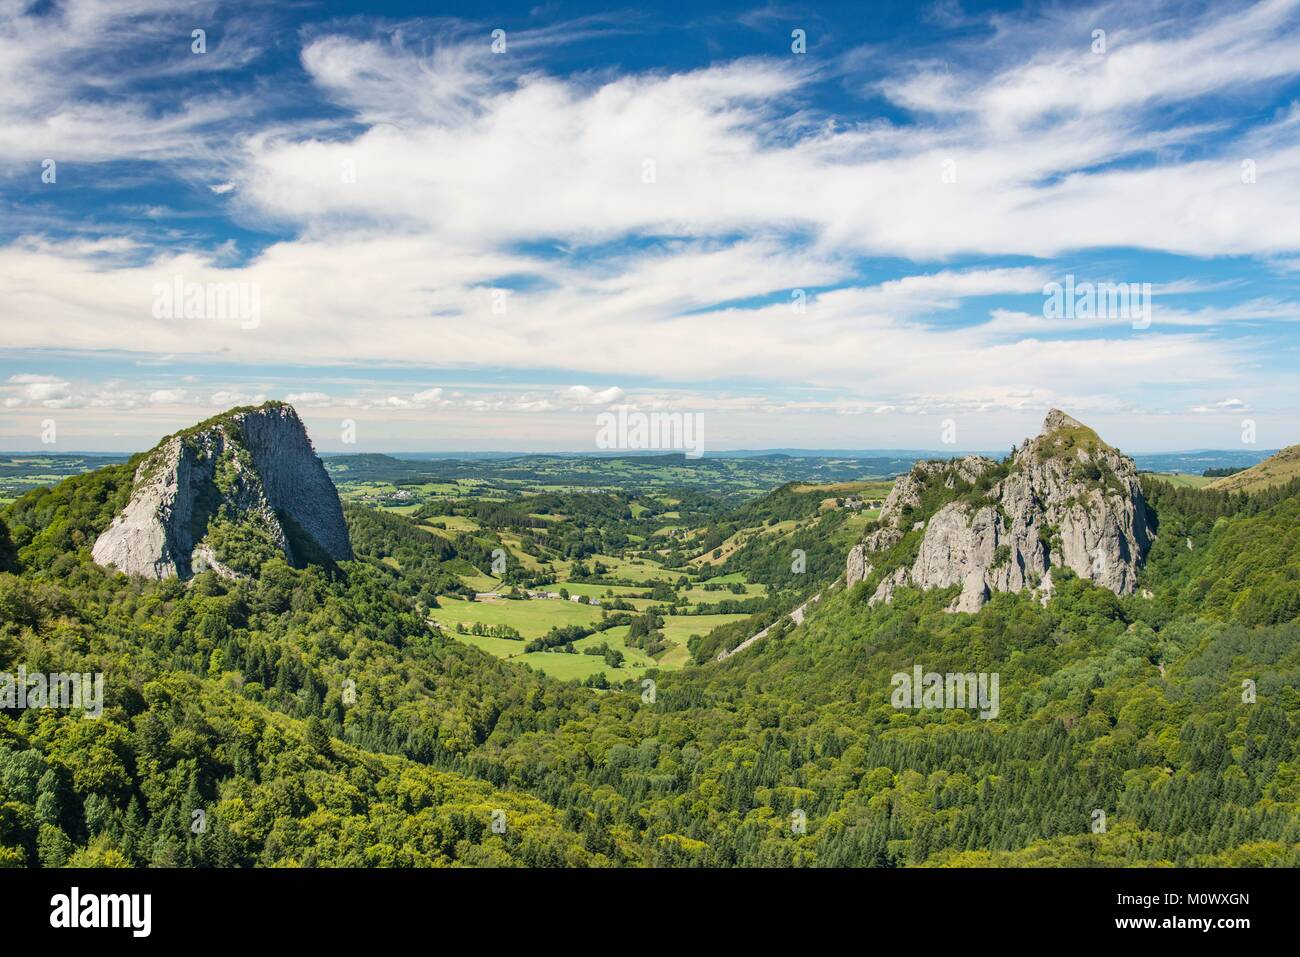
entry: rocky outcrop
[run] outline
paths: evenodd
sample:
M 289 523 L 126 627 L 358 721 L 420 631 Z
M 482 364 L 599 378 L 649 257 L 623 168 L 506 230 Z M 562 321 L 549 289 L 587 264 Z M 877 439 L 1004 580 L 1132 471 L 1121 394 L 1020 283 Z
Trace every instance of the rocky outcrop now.
M 1134 462 L 1104 443 L 1093 431 L 1059 410 L 1051 410 L 1038 437 L 1017 448 L 1007 463 L 976 456 L 946 462 L 923 462 L 897 481 L 883 508 L 877 527 L 850 554 L 846 570 L 847 585 L 871 578 L 873 568 L 889 564 L 887 555 L 911 532 L 924 528 L 914 560 L 897 566 L 879 581 L 870 602 L 889 601 L 898 587 L 940 588 L 961 586 L 950 611 L 978 611 L 993 593 L 1036 588 L 1045 599 L 1051 592 L 1051 568 L 1062 566 L 1121 595 L 1135 590 L 1138 569 L 1150 546 L 1152 533 Z M 941 502 L 931 515 L 923 515 L 925 500 Z M 927 495 L 938 485 L 944 491 Z
M 868 549 L 865 544 L 860 544 L 852 548 L 848 557 L 846 572 L 846 586 L 851 586 L 864 580 L 872 574 L 873 567 L 866 557 Z
M 316 455 L 296 410 L 282 403 L 268 403 L 256 408 L 237 409 L 167 439 L 147 455 L 137 470 L 130 502 L 92 546 L 96 563 L 148 578 L 186 578 L 207 568 L 228 576 L 248 572 L 249 557 L 276 551 L 295 564 L 324 559 L 333 561 L 351 559 L 352 551 L 337 492 Z

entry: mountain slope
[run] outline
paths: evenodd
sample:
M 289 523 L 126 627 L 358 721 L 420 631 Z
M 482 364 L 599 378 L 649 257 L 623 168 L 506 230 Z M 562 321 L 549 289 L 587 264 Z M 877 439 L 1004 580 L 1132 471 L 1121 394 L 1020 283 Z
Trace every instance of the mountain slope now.
M 129 503 L 93 546 L 95 562 L 146 578 L 188 577 L 208 566 L 226 575 L 253 573 L 264 559 L 279 553 L 295 564 L 351 559 L 352 553 L 337 492 L 314 451 L 299 416 L 291 406 L 271 402 L 255 408 L 237 408 L 162 441 L 136 469 Z
M 1265 460 L 1249 468 L 1217 480 L 1209 484 L 1209 488 L 1225 491 L 1237 491 L 1256 492 L 1267 488 L 1284 484 L 1300 477 L 1300 445 L 1293 445 L 1284 449 Z

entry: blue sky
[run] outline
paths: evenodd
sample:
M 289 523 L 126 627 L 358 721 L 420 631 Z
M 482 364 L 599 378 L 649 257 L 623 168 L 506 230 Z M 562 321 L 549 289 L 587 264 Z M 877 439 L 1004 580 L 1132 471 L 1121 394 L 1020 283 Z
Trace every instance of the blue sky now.
M 297 405 L 320 448 L 593 450 L 596 414 L 616 407 L 703 415 L 707 448 L 939 448 L 945 434 L 957 449 L 1009 447 L 1060 405 L 1129 451 L 1282 446 L 1300 441 L 1300 289 L 1300 1 L 1075 5 L 675 3 L 619 7 L 581 3 L 260 4 L 0 1 L 0 449 L 40 448 L 49 423 L 64 449 L 134 450 L 227 406 L 274 397 Z M 1150 315 L 1050 316 L 1044 289 L 1073 282 L 1150 285 Z

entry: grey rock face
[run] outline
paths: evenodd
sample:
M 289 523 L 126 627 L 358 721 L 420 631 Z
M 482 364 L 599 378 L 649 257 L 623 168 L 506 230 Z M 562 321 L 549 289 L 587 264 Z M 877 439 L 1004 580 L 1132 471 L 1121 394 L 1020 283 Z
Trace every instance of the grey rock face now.
M 316 454 L 303 424 L 291 406 L 272 407 L 266 414 L 247 414 L 241 422 L 246 444 L 252 455 L 254 470 L 261 477 L 267 500 L 276 511 L 288 516 L 334 561 L 352 559 L 352 551 L 337 491 Z
M 1151 545 L 1151 529 L 1135 466 L 1075 419 L 1056 409 L 1047 415 L 1041 435 L 1017 448 L 1008 470 L 981 496 L 967 496 L 942 506 L 929 519 L 914 563 L 897 569 L 879 584 L 871 601 L 890 601 L 896 587 L 942 588 L 960 584 L 962 591 L 949 610 L 978 611 L 993 591 L 1017 591 L 1034 587 L 1045 600 L 1051 594 L 1051 568 L 1062 566 L 1121 595 L 1135 590 L 1138 569 Z M 952 462 L 924 462 L 898 480 L 883 509 L 879 527 L 851 553 L 845 578 L 849 585 L 862 568 L 871 569 L 871 555 L 882 553 L 902 539 L 902 529 L 915 527 L 906 508 L 916 508 L 928 483 L 939 481 L 947 488 L 968 487 L 1000 467 L 993 460 L 971 456 Z
M 866 547 L 860 544 L 854 547 L 849 554 L 846 571 L 846 585 L 850 587 L 868 577 L 873 570 L 871 564 L 866 561 Z
M 909 572 L 907 568 L 897 568 L 892 573 L 882 580 L 869 600 L 869 605 L 874 605 L 880 602 L 890 603 L 893 599 L 894 593 L 897 588 L 907 584 L 909 580 Z
M 887 525 L 867 534 L 861 546 L 868 552 L 881 553 L 896 545 L 902 538 L 904 532 L 895 525 Z
M 333 561 L 351 559 L 352 552 L 337 493 L 315 452 L 296 412 L 287 405 L 269 403 L 258 408 L 231 413 L 199 431 L 171 437 L 148 455 L 137 470 L 131 501 L 93 545 L 92 555 L 96 563 L 148 578 L 188 577 L 206 567 L 233 576 L 205 540 L 212 519 L 224 511 L 241 525 L 268 539 L 290 562 L 308 557 L 295 555 L 291 541 L 315 546 Z

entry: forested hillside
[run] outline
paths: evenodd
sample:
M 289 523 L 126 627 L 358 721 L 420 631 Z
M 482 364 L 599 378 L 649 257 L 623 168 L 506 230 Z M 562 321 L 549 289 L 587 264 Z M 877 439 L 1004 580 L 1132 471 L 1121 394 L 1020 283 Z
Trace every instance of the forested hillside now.
M 87 546 L 124 498 L 131 468 L 110 468 L 22 497 L 1 520 L 20 548 L 23 575 L 0 574 L 0 661 L 7 670 L 104 672 L 104 716 L 92 720 L 66 711 L 29 709 L 0 716 L 0 861 L 16 866 L 247 865 L 429 866 L 447 864 L 602 864 L 555 810 L 535 799 L 427 765 L 434 748 L 464 754 L 486 737 L 501 712 L 545 693 L 536 677 L 509 675 L 491 658 L 432 634 L 396 571 L 380 563 L 349 562 L 347 573 L 330 579 L 319 568 L 293 569 L 279 559 L 266 562 L 255 582 L 228 582 L 208 571 L 187 583 L 132 580 L 90 564 Z M 203 811 L 206 829 L 194 832 L 194 811 Z M 494 812 L 505 826 L 492 830 Z
M 188 582 L 134 580 L 91 564 L 88 547 L 126 498 L 131 466 L 111 467 L 27 494 L 0 513 L 0 670 L 103 671 L 106 709 L 98 720 L 55 709 L 0 712 L 0 859 L 12 865 L 415 865 L 509 863 L 528 865 L 1052 865 L 1073 864 L 1300 865 L 1300 488 L 1250 496 L 1143 483 L 1159 529 L 1136 594 L 1121 597 L 1064 573 L 1046 606 L 1030 594 L 996 594 L 977 615 L 945 612 L 956 590 L 900 588 L 891 603 L 868 607 L 865 586 L 828 593 L 800 628 L 786 627 L 728 661 L 648 673 L 653 683 L 600 691 L 558 681 L 487 655 L 429 627 L 425 613 L 447 585 L 460 549 L 397 518 L 349 508 L 347 515 L 357 557 L 334 571 L 270 560 L 248 581 L 201 574 Z M 1001 712 L 991 721 L 962 709 L 918 711 L 891 706 L 891 675 L 919 666 L 935 671 L 999 673 Z M 204 811 L 205 831 L 193 832 L 194 811 Z M 786 503 L 806 520 L 807 504 Z

